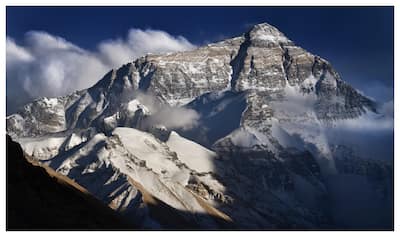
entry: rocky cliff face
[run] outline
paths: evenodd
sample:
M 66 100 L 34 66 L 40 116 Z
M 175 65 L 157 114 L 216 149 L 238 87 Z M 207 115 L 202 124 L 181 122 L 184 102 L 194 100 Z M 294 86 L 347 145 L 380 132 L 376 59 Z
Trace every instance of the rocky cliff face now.
M 335 144 L 326 133 L 328 129 L 339 127 L 349 121 L 356 122 L 367 117 L 381 118 L 376 102 L 364 96 L 345 82 L 327 61 L 300 48 L 274 27 L 265 23 L 254 26 L 249 32 L 238 37 L 207 45 L 191 51 L 159 55 L 147 55 L 108 73 L 93 87 L 67 96 L 49 99 L 43 98 L 25 106 L 19 113 L 7 117 L 7 132 L 20 141 L 26 151 L 63 174 L 73 177 L 95 195 L 107 203 L 114 199 L 117 207 L 135 213 L 137 206 L 134 201 L 142 191 L 130 183 L 125 186 L 126 180 L 132 179 L 142 185 L 145 190 L 171 207 L 191 214 L 184 214 L 185 219 L 204 227 L 213 228 L 224 226 L 236 226 L 242 228 L 331 228 L 336 226 L 329 208 L 329 198 L 332 194 L 326 180 L 330 177 L 342 174 L 343 168 L 337 169 L 336 159 L 343 154 L 332 148 Z M 383 171 L 385 178 L 378 181 L 386 187 L 392 174 Z M 103 181 L 91 182 L 88 173 L 92 178 L 104 177 Z M 179 122 L 183 123 L 190 117 L 189 125 L 179 126 Z M 196 159 L 200 162 L 191 167 L 192 159 Z M 206 213 L 200 218 L 196 217 L 196 213 Z M 190 149 L 201 151 L 198 155 Z M 174 134 L 179 134 L 177 143 Z M 119 185 L 108 185 L 111 181 Z M 125 130 L 116 127 L 130 127 Z M 385 192 L 384 196 L 388 197 L 390 192 Z M 355 156 L 347 156 L 352 161 Z M 370 176 L 365 173 L 357 175 Z

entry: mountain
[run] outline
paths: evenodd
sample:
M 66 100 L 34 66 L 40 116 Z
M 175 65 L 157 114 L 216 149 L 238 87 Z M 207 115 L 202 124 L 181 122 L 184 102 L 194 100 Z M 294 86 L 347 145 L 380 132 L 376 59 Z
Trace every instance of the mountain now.
M 20 142 L 25 152 L 41 163 L 74 180 L 103 202 L 148 228 L 171 228 L 171 223 L 160 215 L 161 206 L 171 210 L 187 225 L 195 224 L 193 228 L 300 229 L 330 228 L 391 228 L 392 222 L 392 168 L 390 163 L 365 157 L 365 148 L 334 137 L 332 131 L 341 131 L 365 121 L 378 125 L 387 118 L 381 111 L 379 103 L 365 96 L 341 79 L 329 62 L 298 47 L 274 26 L 264 23 L 255 26 L 249 31 L 238 37 L 207 45 L 194 50 L 160 55 L 147 55 L 108 73 L 92 87 L 63 97 L 39 99 L 27 105 L 19 112 L 7 117 L 7 133 Z M 353 187 L 364 190 L 364 195 L 354 195 L 346 201 L 346 205 L 338 201 L 350 196 Z M 342 222 L 339 213 L 346 210 L 347 221 Z M 347 192 L 340 189 L 341 182 L 348 182 Z M 159 205 L 154 206 L 150 200 L 158 200 Z M 378 215 L 367 214 L 372 210 L 377 211 Z M 370 221 L 360 221 L 367 216 Z

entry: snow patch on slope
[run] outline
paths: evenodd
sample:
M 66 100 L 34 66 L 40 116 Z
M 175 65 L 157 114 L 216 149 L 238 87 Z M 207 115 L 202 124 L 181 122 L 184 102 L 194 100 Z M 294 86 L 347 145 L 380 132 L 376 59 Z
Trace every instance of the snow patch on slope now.
M 162 175 L 171 177 L 177 174 L 181 171 L 172 160 L 172 154 L 168 151 L 168 147 L 152 135 L 135 129 L 118 127 L 113 131 L 113 135 L 117 135 L 121 141 L 131 154 L 146 162 L 146 166 L 150 168 L 155 172 Z
M 214 172 L 214 159 L 218 156 L 214 151 L 209 150 L 198 144 L 180 136 L 179 134 L 173 131 L 170 135 L 168 140 L 166 143 L 172 151 L 176 152 L 178 156 L 179 160 L 186 164 L 189 168 L 198 172 Z

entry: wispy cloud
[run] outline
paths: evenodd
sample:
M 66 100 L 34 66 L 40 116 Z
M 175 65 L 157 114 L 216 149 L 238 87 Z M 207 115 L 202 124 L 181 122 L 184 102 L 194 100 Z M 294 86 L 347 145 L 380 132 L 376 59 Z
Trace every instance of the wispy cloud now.
M 200 116 L 195 110 L 183 107 L 171 107 L 166 105 L 162 105 L 155 96 L 150 93 L 145 93 L 137 92 L 136 95 L 138 100 L 144 105 L 148 108 L 151 114 L 143 120 L 141 125 L 143 129 L 151 129 L 152 127 L 163 126 L 169 129 L 180 129 L 185 130 L 190 129 L 196 126 L 199 122 Z
M 339 119 L 332 122 L 320 121 L 313 119 L 316 117 L 314 107 L 317 98 L 309 95 L 303 95 L 293 88 L 286 89 L 286 99 L 272 104 L 276 115 L 293 120 L 288 124 L 275 124 L 288 133 L 284 136 L 277 136 L 280 143 L 293 145 L 295 139 L 298 147 L 299 141 L 303 140 L 305 144 L 309 143 L 318 145 L 320 150 L 331 150 L 331 145 L 344 145 L 352 148 L 357 155 L 365 158 L 369 158 L 390 160 L 393 156 L 393 133 L 394 124 L 393 101 L 389 101 L 380 105 L 378 114 L 370 111 L 367 112 L 357 118 L 349 119 Z
M 126 39 L 120 39 L 106 40 L 98 45 L 100 57 L 104 60 L 106 64 L 117 66 L 149 53 L 163 53 L 179 51 L 183 51 L 195 48 L 195 46 L 182 36 L 175 37 L 163 31 L 157 30 L 149 30 L 131 29 L 128 34 Z

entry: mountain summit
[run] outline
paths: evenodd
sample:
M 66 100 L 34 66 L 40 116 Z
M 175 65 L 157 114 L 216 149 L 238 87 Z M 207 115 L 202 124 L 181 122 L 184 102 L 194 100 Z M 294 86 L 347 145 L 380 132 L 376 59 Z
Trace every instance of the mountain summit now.
M 254 26 L 251 29 L 247 34 L 249 38 L 249 40 L 253 42 L 253 43 L 257 41 L 273 43 L 277 44 L 292 45 L 294 44 L 281 32 L 276 28 L 266 23 L 262 23 Z
M 376 102 L 366 97 L 341 79 L 329 62 L 298 47 L 276 28 L 263 22 L 240 36 L 204 46 L 191 51 L 144 56 L 109 72 L 91 88 L 58 98 L 41 98 L 27 105 L 19 112 L 7 117 L 7 132 L 22 145 L 25 153 L 74 180 L 105 203 L 148 228 L 172 227 L 165 213 L 172 213 L 185 223 L 201 228 L 345 228 L 363 225 L 357 218 L 365 214 L 356 210 L 369 210 L 367 206 L 358 206 L 352 210 L 348 208 L 358 200 L 345 204 L 335 201 L 346 194 L 337 192 L 340 182 L 349 177 L 348 186 L 367 190 L 380 209 L 379 221 L 375 222 L 379 228 L 390 222 L 390 207 L 385 206 L 391 199 L 390 182 L 392 175 L 388 165 L 362 158 L 359 147 L 332 137 L 329 131 L 344 128 L 367 119 L 377 122 L 385 115 L 379 114 Z M 342 226 L 332 205 L 337 210 L 347 210 L 348 216 L 356 220 L 348 226 Z

